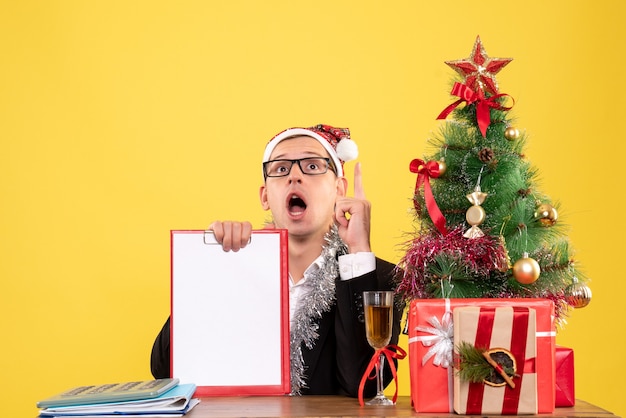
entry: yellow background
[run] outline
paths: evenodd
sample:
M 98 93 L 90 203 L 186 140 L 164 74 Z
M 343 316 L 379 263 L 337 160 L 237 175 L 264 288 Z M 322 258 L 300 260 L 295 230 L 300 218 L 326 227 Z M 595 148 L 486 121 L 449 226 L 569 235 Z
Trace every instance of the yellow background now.
M 467 57 L 478 34 L 490 56 L 515 58 L 498 76 L 501 91 L 514 96 L 517 126 L 530 135 L 527 156 L 539 170 L 542 190 L 561 204 L 560 221 L 570 226 L 569 234 L 578 260 L 592 280 L 593 300 L 588 308 L 572 312 L 566 329 L 558 333 L 557 342 L 576 350 L 576 396 L 626 416 L 623 388 L 624 316 L 623 241 L 626 234 L 623 217 L 624 141 L 623 124 L 625 9 L 622 1 L 333 1 L 22 1 L 2 0 L 0 18 L 0 215 L 1 396 L 3 416 L 35 416 L 35 401 L 75 385 L 149 378 L 149 354 L 153 340 L 169 312 L 169 229 L 204 228 L 214 219 L 249 219 L 259 228 L 266 217 L 258 202 L 261 153 L 268 138 L 284 128 L 323 122 L 349 128 L 360 146 L 366 191 L 373 204 L 373 241 L 376 254 L 398 262 L 401 246 L 413 226 L 410 210 L 415 177 L 408 169 L 409 161 L 429 153 L 426 141 L 439 125 L 436 115 L 453 100 L 448 91 L 454 73 L 442 61 Z M 401 395 L 409 395 L 408 360 L 401 363 Z

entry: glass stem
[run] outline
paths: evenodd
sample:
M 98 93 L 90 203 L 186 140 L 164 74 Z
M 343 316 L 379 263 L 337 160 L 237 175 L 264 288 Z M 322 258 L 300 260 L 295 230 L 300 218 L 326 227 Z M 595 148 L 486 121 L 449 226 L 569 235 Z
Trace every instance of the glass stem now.
M 381 352 L 379 360 L 379 368 L 377 380 L 377 397 L 384 397 L 384 388 L 383 375 L 385 356 Z

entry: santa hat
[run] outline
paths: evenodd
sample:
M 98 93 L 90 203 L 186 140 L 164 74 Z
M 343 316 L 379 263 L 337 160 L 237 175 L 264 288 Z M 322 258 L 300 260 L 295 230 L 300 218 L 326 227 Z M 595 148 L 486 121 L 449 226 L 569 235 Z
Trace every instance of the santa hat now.
M 299 136 L 306 136 L 316 139 L 326 150 L 329 154 L 336 168 L 338 177 L 343 177 L 343 162 L 350 161 L 356 159 L 358 155 L 358 148 L 356 144 L 350 137 L 350 131 L 346 128 L 337 128 L 327 125 L 320 124 L 307 128 L 291 128 L 283 131 L 272 138 L 266 146 L 263 158 L 263 162 L 268 162 L 274 149 L 282 140 Z

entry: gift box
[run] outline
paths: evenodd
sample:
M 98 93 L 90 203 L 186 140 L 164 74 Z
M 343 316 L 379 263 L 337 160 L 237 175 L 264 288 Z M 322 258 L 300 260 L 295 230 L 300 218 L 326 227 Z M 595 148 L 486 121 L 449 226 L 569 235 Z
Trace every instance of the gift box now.
M 564 347 L 558 346 L 557 345 L 555 353 L 555 407 L 570 407 L 575 405 L 574 363 L 574 354 L 572 349 Z
M 536 312 L 537 348 L 536 361 L 538 389 L 537 400 L 539 413 L 553 413 L 555 405 L 555 370 L 554 365 L 555 339 L 554 306 L 552 301 L 545 299 L 524 298 L 518 299 L 468 299 L 428 299 L 414 300 L 410 303 L 408 321 L 409 332 L 408 351 L 410 372 L 411 402 L 416 412 L 449 413 L 453 412 L 453 379 L 454 371 L 452 367 L 453 337 L 453 324 L 452 311 L 455 307 L 470 306 L 517 306 L 533 308 Z
M 455 366 L 462 370 L 487 370 L 477 381 L 465 380 L 459 371 L 454 376 L 454 409 L 456 413 L 468 415 L 485 414 L 512 415 L 537 413 L 536 349 L 536 310 L 523 307 L 502 306 L 500 307 L 460 307 L 453 310 L 455 356 Z M 459 355 L 462 349 L 469 350 L 467 357 Z

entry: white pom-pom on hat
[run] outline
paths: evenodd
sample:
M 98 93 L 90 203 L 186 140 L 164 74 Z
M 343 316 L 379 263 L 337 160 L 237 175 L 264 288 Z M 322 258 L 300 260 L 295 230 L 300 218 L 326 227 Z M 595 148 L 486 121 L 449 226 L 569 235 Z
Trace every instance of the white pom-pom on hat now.
M 355 160 L 358 156 L 358 147 L 356 143 L 352 139 L 348 138 L 342 138 L 338 143 L 336 147 L 337 156 L 344 161 L 350 161 Z

